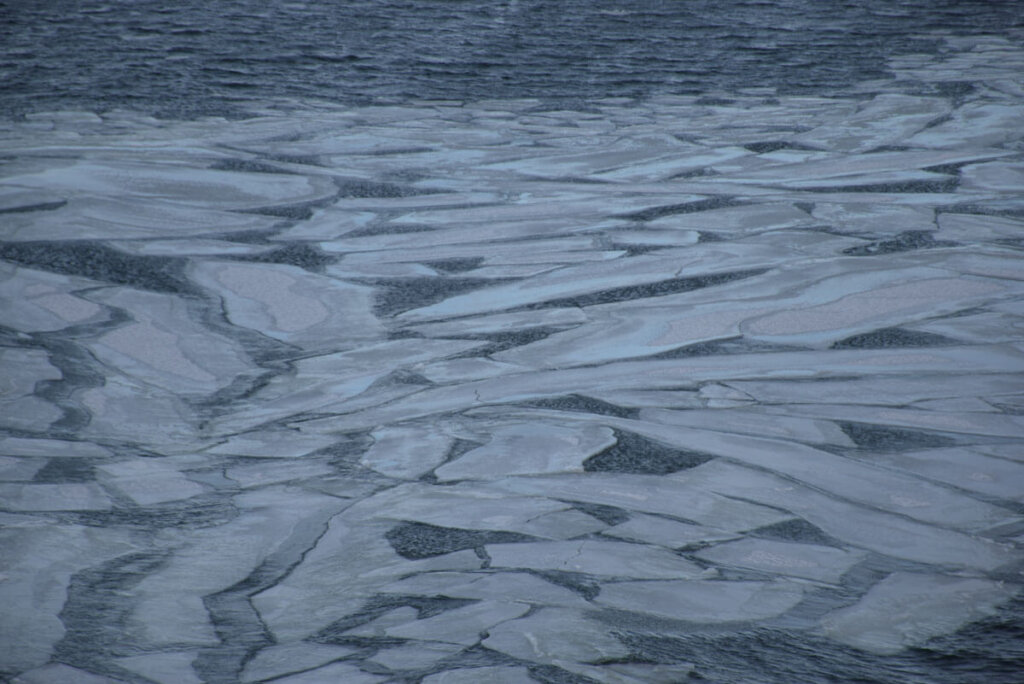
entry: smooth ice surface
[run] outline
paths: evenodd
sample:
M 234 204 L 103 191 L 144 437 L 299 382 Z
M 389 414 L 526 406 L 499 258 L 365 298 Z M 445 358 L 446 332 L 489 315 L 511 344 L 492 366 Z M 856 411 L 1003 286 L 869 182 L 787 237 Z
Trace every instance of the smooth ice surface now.
M 525 660 L 546 663 L 564 659 L 579 662 L 590 662 L 621 657 L 628 653 L 621 643 L 604 627 L 587 617 L 585 613 L 569 609 L 547 608 L 527 617 L 504 623 L 490 630 L 490 636 L 482 643 L 489 648 Z
M 309 74 L 373 72 L 372 50 L 422 30 L 392 3 L 347 3 L 354 17 L 373 9 L 377 24 L 298 46 L 284 61 L 258 49 L 216 76 L 232 82 L 234 119 L 192 115 L 184 120 L 65 102 L 66 109 L 0 120 L 0 681 L 21 682 L 594 682 L 611 683 L 868 681 L 978 684 L 1012 680 L 1019 670 L 1024 487 L 1023 53 L 1018 26 L 982 36 L 979 2 L 929 7 L 929 16 L 970 16 L 973 25 L 894 38 L 920 3 L 771 4 L 587 4 L 586 12 L 523 2 L 439 4 L 429 31 L 459 56 L 409 53 L 441 87 L 461 67 L 490 82 L 494 99 L 414 100 L 403 86 L 378 102 L 267 101 L 238 85 L 272 65 L 286 74 L 315 59 Z M 549 91 L 585 98 L 505 98 L 533 65 L 501 66 L 538 40 L 523 24 L 628 30 L 631 48 L 677 57 L 647 33 L 683 18 L 715 34 L 685 48 L 719 65 L 696 76 L 629 56 L 609 60 L 604 39 L 589 44 L 585 61 L 556 50 L 566 69 L 621 69 L 655 88 L 642 97 L 604 98 L 596 84 L 572 84 L 552 72 Z M 151 13 L 143 0 L 132 13 L 87 10 L 10 56 L 15 71 L 59 46 L 81 46 L 66 31 L 126 24 L 108 49 L 160 47 L 157 71 L 190 61 L 189 45 L 218 34 L 178 25 L 187 3 Z M 818 30 L 769 30 L 743 53 L 744 72 L 769 64 L 802 92 L 750 81 L 711 92 L 735 52 L 716 50 L 722 31 L 762 31 L 761 21 L 812 20 Z M 270 3 L 245 21 L 268 22 L 253 34 L 276 40 L 301 3 Z M 830 40 L 855 41 L 859 63 L 837 65 Z M 75 82 L 80 69 L 26 71 Z M 11 6 L 16 43 L 29 11 Z M 799 64 L 823 59 L 827 84 Z M 469 14 L 481 43 L 463 41 Z
M 525 423 L 518 425 L 502 426 L 494 430 L 488 443 L 463 455 L 455 461 L 434 471 L 440 480 L 489 479 L 510 475 L 573 471 L 583 471 L 583 460 L 616 443 L 612 432 L 608 427 L 586 426 L 576 430 L 566 427 Z
M 863 552 L 849 552 L 838 549 L 814 545 L 754 539 L 744 539 L 738 541 L 717 545 L 710 549 L 699 552 L 697 557 L 725 566 L 737 566 L 760 571 L 829 582 L 838 582 L 844 573 L 866 556 Z
M 918 645 L 935 636 L 953 631 L 961 625 L 992 613 L 1016 591 L 1002 583 L 978 579 L 899 572 L 891 575 L 871 589 L 861 601 L 853 606 L 836 611 L 824 617 L 822 623 L 824 633 L 832 638 L 863 650 L 881 653 L 894 653 L 907 646 Z
M 776 616 L 795 606 L 803 598 L 800 586 L 785 581 L 765 582 L 739 581 L 679 581 L 621 582 L 608 584 L 596 600 L 599 604 L 623 610 L 648 614 L 671 619 L 702 623 L 716 623 L 738 621 L 760 620 Z

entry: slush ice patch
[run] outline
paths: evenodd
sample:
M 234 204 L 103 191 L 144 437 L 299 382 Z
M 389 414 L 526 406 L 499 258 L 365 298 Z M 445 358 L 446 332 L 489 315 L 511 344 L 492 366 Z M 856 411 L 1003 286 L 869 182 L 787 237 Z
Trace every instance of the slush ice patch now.
M 86 669 L 104 667 L 111 656 L 119 655 L 116 644 L 122 644 L 128 632 L 127 622 L 133 606 L 129 591 L 161 565 L 167 556 L 161 552 L 140 552 L 128 554 L 74 574 L 67 589 L 67 599 L 59 615 L 65 629 L 64 637 L 56 644 L 54 656 L 61 662 Z
M 243 211 L 247 213 L 281 218 L 293 221 L 303 221 L 312 218 L 315 208 L 322 206 L 322 203 L 316 202 L 310 202 L 257 208 Z
M 436 194 L 431 190 L 423 190 L 407 186 L 391 183 L 362 180 L 344 180 L 338 179 L 334 181 L 338 189 L 338 196 L 342 198 L 398 198 L 429 194 Z
M 462 335 L 458 339 L 485 340 L 491 344 L 484 348 L 472 349 L 454 358 L 486 356 L 541 340 L 556 332 L 560 332 L 561 328 L 552 328 L 539 327 L 522 330 L 513 330 L 505 332 Z
M 609 525 L 617 525 L 628 521 L 631 517 L 629 512 L 618 507 L 593 503 L 577 502 L 572 507 Z
M 231 503 L 229 499 L 217 499 L 206 496 L 199 496 L 183 501 L 177 501 L 140 508 L 117 507 L 109 510 L 64 513 L 60 514 L 61 520 L 89 527 L 120 528 L 146 530 L 167 529 L 186 530 L 206 528 L 224 524 L 238 516 L 238 511 Z
M 745 148 L 757 154 L 762 154 L 774 152 L 786 149 L 792 150 L 809 151 L 816 151 L 816 148 L 796 143 L 784 141 L 763 141 L 744 144 Z
M 693 213 L 745 204 L 730 197 L 721 196 L 692 202 L 654 207 L 622 215 L 618 217 L 640 221 L 647 221 L 672 215 Z
M 937 213 L 946 213 L 993 216 L 1012 218 L 1024 218 L 1024 201 L 1014 198 L 1012 199 L 995 199 L 973 203 L 960 203 L 944 209 L 940 207 L 936 209 Z
M 587 459 L 583 465 L 586 472 L 608 472 L 638 474 L 654 474 L 663 475 L 698 466 L 711 460 L 713 456 L 702 452 L 683 450 L 668 447 L 635 434 L 616 430 L 615 434 L 617 441 L 615 445 Z
M 260 263 L 273 263 L 298 266 L 313 271 L 319 271 L 325 266 L 336 262 L 337 258 L 326 255 L 315 247 L 306 243 L 292 243 L 271 251 L 240 258 L 242 260 Z
M 911 193 L 950 193 L 955 192 L 959 184 L 959 178 L 954 178 L 931 180 L 912 180 L 890 183 L 874 183 L 855 185 L 844 185 L 840 187 L 843 192 L 884 193 L 894 193 L 898 194 Z M 803 187 L 802 189 L 809 192 L 817 192 L 834 193 L 838 189 L 834 186 Z
M 852 336 L 839 341 L 832 345 L 832 349 L 853 349 L 857 348 L 870 349 L 908 347 L 926 347 L 956 345 L 957 341 L 939 334 L 908 330 L 900 328 L 884 328 L 865 333 Z
M 396 553 L 408 559 L 422 559 L 446 554 L 465 549 L 474 549 L 490 544 L 535 541 L 531 536 L 510 532 L 469 530 L 436 526 L 422 523 L 405 522 L 398 525 L 387 532 L 385 536 Z
M 581 307 L 642 299 L 680 293 L 723 284 L 759 275 L 765 273 L 766 269 L 750 270 L 671 279 L 650 283 L 620 287 L 569 297 L 548 300 L 527 306 L 526 309 L 573 307 Z
M 507 280 L 497 279 L 428 277 L 371 281 L 379 288 L 375 305 L 375 313 L 379 316 L 391 316 L 409 310 L 428 306 L 453 296 L 479 289 L 501 284 Z
M 929 231 L 904 231 L 892 239 L 872 242 L 868 244 L 845 249 L 841 253 L 851 256 L 868 256 L 902 252 L 927 248 L 956 246 L 956 242 L 936 240 Z
M 86 241 L 70 241 L 66 242 L 29 242 L 0 244 L 0 258 L 26 266 L 66 275 L 74 275 L 122 285 L 128 285 L 152 291 L 171 293 L 190 293 L 195 289 L 183 276 L 184 260 L 170 257 L 128 254 L 96 242 Z
M 646 357 L 651 360 L 661 360 L 721 355 L 784 352 L 805 351 L 805 348 L 788 345 L 781 345 L 742 338 L 742 337 L 698 343 L 680 347 Z
M 397 608 L 408 606 L 417 610 L 417 619 L 423 619 L 472 604 L 475 600 L 434 597 L 380 595 L 366 602 L 360 610 L 332 623 L 309 639 L 315 643 L 337 643 L 351 638 L 343 634 L 361 625 L 368 623 Z M 403 641 L 391 639 L 397 643 Z
M 767 539 L 830 546 L 837 546 L 836 541 L 816 526 L 800 518 L 796 518 L 758 528 L 750 532 L 751 535 Z
M 39 211 L 50 211 L 62 208 L 68 203 L 65 199 L 59 201 L 49 202 L 26 205 L 4 208 L 0 209 L 0 214 L 19 213 L 25 213 Z
M 220 160 L 211 164 L 208 168 L 212 170 L 241 172 L 250 173 L 271 173 L 275 174 L 291 172 L 276 166 L 255 160 L 237 159 L 232 158 Z
M 528 571 L 528 572 L 556 585 L 573 591 L 589 601 L 601 593 L 599 584 L 585 575 L 578 573 L 554 570 L 545 570 L 541 571 Z
M 863 449 L 882 451 L 905 451 L 910 450 L 954 446 L 957 442 L 951 438 L 926 432 L 871 424 L 851 422 L 838 422 L 839 426 L 848 437 L 855 442 L 857 446 Z
M 37 471 L 33 479 L 34 482 L 55 483 L 88 482 L 95 479 L 95 473 L 92 465 L 83 459 L 75 457 L 59 457 L 50 459 L 44 467 Z
M 956 100 L 976 92 L 976 86 L 970 82 L 964 81 L 953 81 L 939 80 L 934 82 L 933 87 L 939 95 Z
M 639 414 L 639 409 L 624 408 L 598 399 L 577 394 L 571 394 L 563 396 L 524 402 L 526 406 L 564 411 L 569 411 L 611 416 L 623 418 L 636 418 Z
M 452 258 L 443 260 L 422 262 L 426 265 L 437 270 L 449 273 L 459 273 L 473 270 L 482 266 L 485 260 L 484 257 L 469 257 L 465 258 Z

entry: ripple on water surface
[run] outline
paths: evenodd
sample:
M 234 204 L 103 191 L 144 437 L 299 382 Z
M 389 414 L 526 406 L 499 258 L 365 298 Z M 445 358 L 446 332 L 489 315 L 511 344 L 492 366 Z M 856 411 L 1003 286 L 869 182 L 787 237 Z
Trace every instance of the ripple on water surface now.
M 784 93 L 817 91 L 890 75 L 884 61 L 894 53 L 931 52 L 936 44 L 920 37 L 931 31 L 982 32 L 1022 25 L 1014 4 L 958 0 L 867 0 L 822 4 L 810 0 L 694 2 L 580 0 L 552 3 L 539 0 L 440 2 L 433 0 L 359 0 L 321 3 L 239 0 L 228 11 L 218 3 L 140 1 L 88 9 L 75 3 L 4 3 L 0 38 L 6 49 L 0 64 L 0 108 L 8 113 L 69 108 L 99 110 L 122 107 L 173 117 L 241 114 L 247 101 L 270 97 L 312 98 L 348 102 L 411 98 L 471 100 L 524 97 L 569 100 L 732 91 L 746 87 L 766 87 Z

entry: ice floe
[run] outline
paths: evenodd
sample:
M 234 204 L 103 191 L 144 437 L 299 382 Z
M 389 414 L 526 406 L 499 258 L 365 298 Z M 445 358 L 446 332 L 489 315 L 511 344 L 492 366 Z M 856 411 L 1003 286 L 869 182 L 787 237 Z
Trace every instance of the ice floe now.
M 822 619 L 823 632 L 829 637 L 864 650 L 880 653 L 894 653 L 910 646 L 921 645 L 931 637 L 955 631 L 960 625 L 994 613 L 997 606 L 1015 594 L 1014 589 L 999 583 L 981 579 L 899 572 L 891 575 L 870 589 L 860 603 L 833 612 Z
M 627 611 L 643 613 L 674 620 L 702 623 L 717 623 L 739 621 L 760 620 L 782 614 L 793 607 L 801 600 L 803 592 L 799 585 L 781 580 L 771 582 L 706 580 L 682 580 L 671 580 L 614 582 L 603 587 L 601 595 L 594 601 L 598 604 Z

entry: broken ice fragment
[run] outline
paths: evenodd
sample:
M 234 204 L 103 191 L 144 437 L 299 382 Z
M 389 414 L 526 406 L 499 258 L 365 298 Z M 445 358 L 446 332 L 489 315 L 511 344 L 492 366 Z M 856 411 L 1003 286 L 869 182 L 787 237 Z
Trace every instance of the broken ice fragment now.
M 855 605 L 832 612 L 821 620 L 823 632 L 833 639 L 867 651 L 882 654 L 897 653 L 907 647 L 922 644 L 932 637 L 953 632 L 965 624 L 993 614 L 998 606 L 1015 594 L 1013 587 L 989 580 L 903 572 L 897 572 L 878 583 Z

